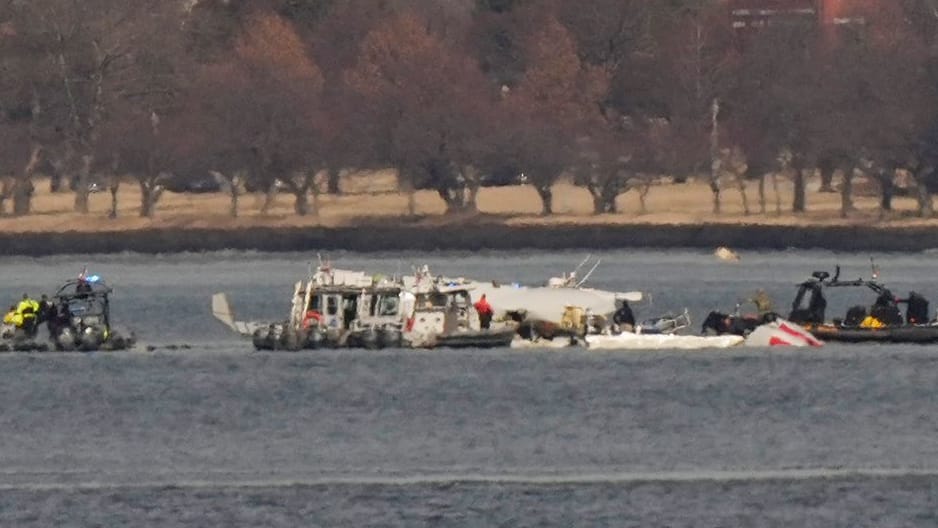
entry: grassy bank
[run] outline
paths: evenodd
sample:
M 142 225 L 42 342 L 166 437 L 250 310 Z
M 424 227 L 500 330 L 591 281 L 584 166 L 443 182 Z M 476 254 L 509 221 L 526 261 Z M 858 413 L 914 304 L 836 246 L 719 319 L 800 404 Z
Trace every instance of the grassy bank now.
M 131 184 L 123 184 L 119 196 L 118 219 L 109 219 L 110 195 L 106 192 L 93 194 L 90 201 L 91 213 L 84 215 L 72 212 L 73 197 L 71 193 L 50 194 L 47 182 L 39 181 L 33 203 L 33 214 L 21 218 L 0 217 L 0 231 L 7 233 L 45 232 L 50 233 L 80 232 L 87 233 L 143 230 L 285 228 L 354 226 L 359 224 L 460 226 L 469 223 L 496 223 L 512 226 L 535 226 L 578 225 L 582 226 L 667 225 L 838 226 L 873 226 L 891 228 L 938 226 L 938 220 L 923 221 L 913 217 L 914 199 L 900 197 L 894 201 L 895 213 L 883 219 L 877 208 L 877 198 L 871 193 L 856 197 L 857 212 L 847 219 L 840 218 L 840 198 L 838 194 L 816 192 L 818 181 L 809 182 L 808 213 L 791 215 L 792 187 L 787 181 L 780 182 L 777 194 L 769 184 L 766 214 L 760 214 L 756 187 L 753 183 L 746 192 L 752 214 L 743 214 L 742 197 L 735 188 L 723 191 L 722 215 L 712 214 L 712 195 L 704 181 L 653 187 L 647 196 L 645 212 L 641 212 L 638 196 L 634 191 L 619 196 L 619 214 L 593 215 L 591 197 L 585 189 L 562 183 L 555 187 L 554 215 L 541 218 L 539 197 L 530 186 L 519 186 L 481 189 L 478 199 L 479 215 L 445 216 L 445 204 L 434 191 L 419 191 L 415 197 L 417 219 L 407 217 L 408 196 L 393 192 L 393 177 L 348 179 L 343 183 L 346 193 L 340 196 L 322 195 L 318 213 L 302 217 L 293 214 L 293 195 L 279 194 L 267 215 L 259 214 L 264 195 L 241 196 L 239 218 L 229 216 L 230 197 L 222 193 L 190 194 L 165 193 L 153 219 L 139 218 L 139 189 Z M 776 211 L 776 203 L 781 203 L 781 214 Z

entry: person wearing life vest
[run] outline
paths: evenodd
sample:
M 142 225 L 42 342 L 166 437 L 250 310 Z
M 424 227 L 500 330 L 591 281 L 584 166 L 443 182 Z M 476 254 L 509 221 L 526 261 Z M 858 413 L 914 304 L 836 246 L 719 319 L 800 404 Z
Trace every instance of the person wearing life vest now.
M 21 313 L 17 312 L 17 305 L 11 305 L 8 312 L 5 315 L 3 319 L 3 323 L 8 325 L 12 325 L 18 328 L 22 326 L 23 322 L 23 318 Z
M 40 308 L 39 303 L 24 293 L 22 299 L 17 306 L 16 312 L 22 316 L 22 327 L 28 336 L 34 336 L 37 329 L 37 320 Z
M 489 329 L 493 315 L 493 310 L 491 306 L 488 302 L 484 293 L 479 300 L 473 305 L 478 314 L 480 322 L 481 329 Z

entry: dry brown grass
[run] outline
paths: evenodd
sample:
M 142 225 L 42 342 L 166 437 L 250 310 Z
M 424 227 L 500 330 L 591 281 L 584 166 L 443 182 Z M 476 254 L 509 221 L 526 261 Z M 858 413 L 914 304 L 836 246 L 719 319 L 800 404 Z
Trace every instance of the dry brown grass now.
M 318 214 L 301 218 L 293 213 L 293 196 L 280 194 L 267 216 L 261 216 L 259 212 L 264 196 L 242 196 L 239 219 L 228 216 L 229 198 L 226 194 L 184 194 L 166 193 L 158 205 L 155 219 L 139 218 L 139 189 L 133 184 L 124 184 L 119 195 L 119 218 L 112 220 L 106 217 L 111 202 L 108 192 L 91 195 L 91 213 L 83 215 L 72 212 L 73 194 L 50 194 L 47 182 L 39 181 L 31 215 L 20 218 L 0 217 L 0 228 L 8 232 L 47 231 L 115 231 L 151 228 L 239 228 L 257 226 L 280 226 L 287 227 L 348 225 L 364 218 L 398 222 L 407 215 L 407 195 L 395 193 L 393 173 L 346 176 L 343 184 L 344 196 L 322 196 Z M 880 219 L 874 196 L 854 198 L 859 211 L 846 220 L 839 218 L 840 195 L 808 192 L 808 214 L 798 215 L 789 214 L 792 190 L 789 182 L 779 184 L 783 214 L 775 213 L 775 196 L 770 187 L 768 194 L 768 214 L 759 214 L 756 186 L 751 184 L 746 193 L 754 214 L 744 215 L 738 190 L 731 188 L 723 191 L 723 214 L 717 216 L 711 213 L 712 199 L 708 188 L 703 181 L 653 187 L 647 197 L 647 213 L 639 215 L 639 201 L 634 191 L 619 197 L 620 214 L 593 216 L 591 197 L 585 189 L 562 182 L 555 187 L 554 216 L 540 217 L 540 202 L 532 187 L 522 186 L 481 189 L 478 200 L 481 217 L 490 222 L 494 217 L 512 224 L 690 224 L 713 223 L 787 225 L 938 225 L 938 220 L 924 221 L 912 217 L 916 202 L 910 198 L 897 198 L 894 203 L 896 210 L 891 219 Z M 466 217 L 440 217 L 445 210 L 444 203 L 434 191 L 419 191 L 416 196 L 416 212 L 426 222 L 439 223 L 472 221 Z M 811 182 L 808 189 L 817 189 L 817 182 Z

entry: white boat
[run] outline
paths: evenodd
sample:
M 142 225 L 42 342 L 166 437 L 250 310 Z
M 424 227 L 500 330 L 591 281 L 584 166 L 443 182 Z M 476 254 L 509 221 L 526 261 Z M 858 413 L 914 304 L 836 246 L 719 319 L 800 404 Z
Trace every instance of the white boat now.
M 426 267 L 410 277 L 388 278 L 359 271 L 336 269 L 322 263 L 306 280 L 295 283 L 289 316 L 285 322 L 237 321 L 225 294 L 217 292 L 212 299 L 213 316 L 241 336 L 249 336 L 258 350 L 290 350 L 351 347 L 372 348 L 394 348 L 402 346 L 416 348 L 483 348 L 509 345 L 515 333 L 515 323 L 496 324 L 492 329 L 482 329 L 473 305 L 473 282 L 432 277 Z

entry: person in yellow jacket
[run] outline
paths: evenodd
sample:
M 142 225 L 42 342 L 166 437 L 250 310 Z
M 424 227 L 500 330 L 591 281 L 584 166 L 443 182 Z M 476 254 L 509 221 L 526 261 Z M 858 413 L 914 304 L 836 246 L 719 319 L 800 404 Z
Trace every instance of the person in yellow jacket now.
M 24 293 L 22 299 L 17 306 L 16 311 L 22 318 L 22 322 L 19 326 L 25 330 L 27 334 L 31 336 L 35 335 L 37 328 L 37 320 L 40 307 L 38 302 Z
M 23 318 L 21 313 L 17 312 L 17 305 L 11 305 L 9 311 L 5 315 L 3 319 L 3 323 L 8 325 L 12 325 L 16 327 L 22 327 L 23 322 Z
M 875 329 L 882 328 L 886 326 L 883 322 L 876 318 L 870 315 L 864 318 L 860 324 L 860 328 Z

